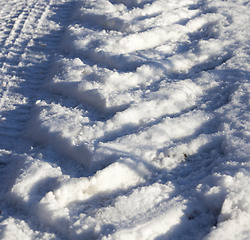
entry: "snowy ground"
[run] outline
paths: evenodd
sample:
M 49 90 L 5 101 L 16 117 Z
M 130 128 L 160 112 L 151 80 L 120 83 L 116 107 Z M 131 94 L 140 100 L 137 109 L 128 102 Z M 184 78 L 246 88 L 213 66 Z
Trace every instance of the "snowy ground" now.
M 62 0 L 5 0 L 0 2 L 0 168 L 0 238 L 5 240 L 18 239 L 53 239 L 174 240 L 233 240 L 250 239 L 250 81 L 250 1 L 242 0 Z

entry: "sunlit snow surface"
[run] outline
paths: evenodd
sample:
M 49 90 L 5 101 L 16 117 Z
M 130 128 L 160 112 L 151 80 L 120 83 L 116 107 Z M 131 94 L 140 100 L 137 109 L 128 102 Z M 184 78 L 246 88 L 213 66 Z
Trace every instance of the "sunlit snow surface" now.
M 76 1 L 64 0 L 9 0 L 0 2 L 0 182 L 0 238 L 5 240 L 18 239 L 41 239 L 164 240 L 233 240 L 250 239 L 250 81 L 250 1 L 242 0 L 83 0 Z

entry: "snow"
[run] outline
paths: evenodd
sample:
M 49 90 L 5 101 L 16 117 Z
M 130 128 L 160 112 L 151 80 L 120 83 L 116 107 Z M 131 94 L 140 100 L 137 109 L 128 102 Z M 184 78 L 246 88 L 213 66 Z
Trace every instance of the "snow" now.
M 250 2 L 245 0 L 176 0 L 27 0 L 9 0 L 0 2 L 0 47 L 0 235 L 0 239 L 86 239 L 119 240 L 126 239 L 145 240 L 149 239 L 196 240 L 250 239 L 250 199 L 250 150 L 249 146 L 250 136 L 250 82 Z

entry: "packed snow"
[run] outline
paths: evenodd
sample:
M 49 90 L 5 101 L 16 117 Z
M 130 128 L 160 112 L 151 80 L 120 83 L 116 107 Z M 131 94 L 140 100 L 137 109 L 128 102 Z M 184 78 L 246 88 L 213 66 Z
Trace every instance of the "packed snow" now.
M 4 240 L 19 239 L 49 239 L 152 240 L 236 240 L 250 239 L 250 81 L 250 1 L 244 0 L 42 0 L 9 0 L 0 2 L 0 161 L 0 238 Z

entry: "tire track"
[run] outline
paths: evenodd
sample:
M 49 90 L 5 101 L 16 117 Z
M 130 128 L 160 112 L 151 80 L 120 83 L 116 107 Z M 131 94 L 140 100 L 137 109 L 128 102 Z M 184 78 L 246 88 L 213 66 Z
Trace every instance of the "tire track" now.
M 224 137 L 219 128 L 220 118 L 213 112 L 225 104 L 231 93 L 225 98 L 219 96 L 221 103 L 212 109 L 209 103 L 210 93 L 199 82 L 197 75 L 204 71 L 218 67 L 230 56 L 218 60 L 218 56 L 223 49 L 215 50 L 217 36 L 215 32 L 216 24 L 209 12 L 189 8 L 183 1 L 187 19 L 178 19 L 177 23 L 171 22 L 173 33 L 179 32 L 177 37 L 171 40 L 164 22 L 164 14 L 155 12 L 149 14 L 149 5 L 155 1 L 134 0 L 128 1 L 85 1 L 91 4 L 78 22 L 73 20 L 64 33 L 62 29 L 70 15 L 75 2 L 65 2 L 59 7 L 60 0 L 43 2 L 38 0 L 17 14 L 17 20 L 13 25 L 9 36 L 4 43 L 6 54 L 2 69 L 4 85 L 1 102 L 2 116 L 0 134 L 12 140 L 4 144 L 6 156 L 10 151 L 24 153 L 9 143 L 22 134 L 24 127 L 31 128 L 34 142 L 45 143 L 45 150 L 40 146 L 32 151 L 28 151 L 28 157 L 21 156 L 15 177 L 16 181 L 7 195 L 11 200 L 11 205 L 37 219 L 38 224 L 44 224 L 52 232 L 58 232 L 64 237 L 86 238 L 109 237 L 116 239 L 125 234 L 124 229 L 128 229 L 132 235 L 137 231 L 144 232 L 146 225 L 153 229 L 161 221 L 164 229 L 158 229 L 152 234 L 152 239 L 168 231 L 165 220 L 171 224 L 180 224 L 181 231 L 185 230 L 180 222 L 183 217 L 193 229 L 189 235 L 194 238 L 197 232 L 196 227 L 199 223 L 204 235 L 209 232 L 212 226 L 216 225 L 222 202 L 207 207 L 202 195 L 198 193 L 198 185 L 205 185 L 207 177 L 219 182 L 219 177 L 213 176 L 213 171 L 221 162 L 225 156 L 223 145 Z M 137 14 L 127 21 L 116 16 L 106 14 L 105 3 L 124 3 L 126 16 L 137 10 L 142 15 L 140 19 L 145 21 L 134 28 L 126 24 L 133 19 L 139 18 Z M 44 79 L 48 74 L 48 68 L 53 57 L 61 59 L 52 67 L 52 76 L 53 94 L 49 93 L 51 85 L 40 91 Z M 64 51 L 58 50 L 58 43 L 62 35 L 69 40 Z M 150 195 L 150 187 L 154 190 L 156 185 L 159 192 L 153 196 L 161 200 L 149 199 L 150 203 L 144 202 Z M 173 220 L 171 216 L 171 204 L 175 205 L 177 198 L 179 203 L 174 209 L 180 214 Z M 62 169 L 71 159 L 73 167 L 66 174 Z M 134 211 L 128 208 L 126 202 L 130 202 L 132 208 L 138 201 L 141 205 Z M 91 170 L 75 171 L 80 164 L 85 165 Z M 146 29 L 150 22 L 162 25 Z M 150 45 L 146 44 L 151 35 L 155 35 Z M 53 162 L 53 155 L 57 152 L 61 155 Z M 30 213 L 30 204 L 36 208 L 35 213 Z M 93 13 L 99 6 L 103 7 L 102 12 Z M 29 121 L 32 107 L 36 111 Z M 118 38 L 114 41 L 109 39 L 112 34 Z M 157 40 L 162 34 L 164 39 Z M 132 45 L 139 38 L 139 43 Z M 215 80 L 210 85 L 217 85 Z M 117 211 L 116 217 L 110 218 Z M 217 91 L 213 88 L 211 94 Z
M 5 195 L 12 190 L 13 184 L 15 183 L 18 172 L 23 170 L 22 165 L 26 155 L 31 158 L 32 143 L 28 142 L 24 137 L 31 115 L 31 111 L 36 101 L 41 98 L 43 94 L 41 88 L 49 68 L 54 57 L 56 56 L 59 43 L 66 23 L 71 13 L 75 3 L 71 1 L 51 0 L 37 0 L 33 1 L 18 3 L 3 3 L 6 9 L 10 9 L 9 13 L 5 15 L 6 22 L 9 22 L 9 30 L 1 35 L 1 47 L 2 51 L 1 55 L 0 78 L 1 89 L 0 96 L 0 154 L 1 158 L 0 165 L 1 178 L 0 176 L 1 200 L 0 208 L 2 212 L 0 221 L 12 221 L 17 222 L 22 217 L 31 233 L 34 228 L 33 239 L 48 234 L 43 230 L 39 233 L 39 223 L 35 222 L 29 229 L 29 223 L 30 219 L 25 219 L 26 209 L 11 203 L 9 197 Z M 3 212 L 2 204 L 8 206 Z M 6 30 L 4 23 L 1 23 L 2 29 Z M 8 232 L 7 228 L 3 228 L 3 233 Z M 50 165 L 43 162 L 46 167 Z M 16 18 L 12 23 L 13 17 Z
M 213 13 L 206 12 L 199 8 L 191 9 L 183 2 L 186 19 L 177 19 L 176 23 L 170 22 L 169 26 L 164 22 L 166 14 L 151 13 L 153 17 L 143 18 L 136 27 L 127 24 L 131 19 L 126 21 L 121 17 L 115 16 L 117 4 L 109 5 L 113 1 L 87 1 L 83 5 L 81 19 L 68 26 L 64 39 L 66 43 L 63 47 L 64 57 L 55 65 L 55 74 L 48 89 L 61 95 L 50 97 L 48 101 L 41 101 L 37 103 L 33 129 L 31 138 L 35 141 L 53 146 L 56 151 L 91 169 L 90 178 L 77 178 L 73 176 L 66 179 L 58 179 L 53 190 L 47 192 L 39 204 L 41 211 L 46 211 L 46 215 L 40 214 L 41 221 L 46 223 L 46 217 L 63 212 L 66 228 L 61 228 L 57 221 L 52 221 L 51 227 L 67 236 L 71 234 L 71 226 L 81 233 L 81 237 L 91 238 L 99 233 L 94 233 L 95 224 L 105 228 L 104 220 L 99 216 L 104 212 L 103 216 L 105 220 L 105 211 L 119 211 L 119 207 L 112 204 L 120 201 L 121 196 L 132 202 L 134 192 L 147 189 L 159 183 L 164 187 L 171 182 L 175 188 L 168 203 L 163 201 L 166 206 L 175 198 L 184 199 L 192 206 L 186 213 L 192 227 L 203 220 L 203 213 L 210 219 L 207 224 L 201 223 L 205 236 L 215 224 L 221 207 L 221 202 L 209 209 L 204 202 L 198 203 L 198 199 L 203 198 L 196 193 L 197 184 L 205 181 L 206 176 L 213 178 L 212 171 L 218 165 L 212 153 L 219 159 L 224 157 L 222 144 L 224 137 L 218 130 L 217 119 L 209 107 L 202 109 L 199 101 L 201 90 L 199 81 L 192 83 L 203 70 L 214 69 L 230 58 L 230 54 L 220 60 L 219 58 L 224 49 L 219 47 L 218 52 L 213 49 L 217 44 L 216 22 Z M 119 184 L 105 183 L 103 175 L 110 176 L 120 168 L 124 169 L 129 168 L 135 175 L 141 176 L 142 182 L 132 180 L 124 196 Z M 112 239 L 119 239 L 115 234 L 133 224 L 133 218 L 138 217 L 136 212 L 130 212 L 126 209 L 129 213 L 125 223 L 119 222 L 121 216 L 114 220 L 107 220 L 115 231 Z M 147 14 L 142 1 L 130 1 L 129 5 L 140 7 L 134 9 L 122 8 L 124 15 L 131 15 L 137 11 L 142 15 Z M 131 99 L 123 109 L 113 105 L 123 98 L 122 92 L 125 100 Z M 163 26 L 154 26 L 146 30 L 147 20 Z M 122 180 L 133 179 L 127 171 Z M 93 216 L 93 226 L 85 218 Z M 156 214 L 150 208 L 145 214 Z M 106 15 L 105 3 L 111 11 Z M 154 225 L 154 220 L 148 217 L 149 224 Z M 82 102 L 77 108 L 74 100 Z M 153 72 L 145 76 L 142 71 Z M 183 81 L 190 75 L 191 81 Z M 101 121 L 100 110 L 105 120 Z M 100 187 L 103 183 L 108 189 Z M 139 16 L 135 13 L 132 20 Z M 54 212 L 49 210 L 55 205 Z M 162 74 L 155 76 L 163 69 Z M 82 229 L 85 224 L 88 230 Z M 189 234 L 194 237 L 195 231 Z M 68 197 L 76 195 L 76 199 Z M 135 224 L 141 224 L 139 219 Z M 70 98 L 74 104 L 69 103 Z M 140 69 L 144 64 L 144 69 Z
M 180 81 L 187 79 L 189 74 L 197 74 L 202 71 L 201 66 L 215 68 L 224 62 L 222 55 L 222 61 L 218 60 L 222 48 L 214 53 L 212 48 L 216 43 L 217 36 L 214 32 L 216 27 L 214 15 L 200 9 L 190 9 L 185 1 L 181 1 L 181 7 L 169 5 L 175 11 L 176 23 L 172 19 L 172 14 L 166 22 L 165 17 L 172 11 L 168 10 L 164 14 L 156 15 L 160 6 L 153 8 L 152 13 L 149 9 L 150 4 L 142 8 L 129 9 L 119 6 L 121 16 L 116 17 L 118 5 L 102 0 L 101 4 L 91 1 L 82 3 L 80 15 L 83 20 L 82 25 L 73 21 L 69 26 L 65 35 L 65 58 L 56 67 L 58 71 L 48 88 L 53 92 L 90 105 L 94 111 L 102 112 L 106 117 L 110 114 L 109 121 L 101 123 L 95 116 L 86 127 L 86 122 L 82 123 L 82 129 L 75 127 L 75 136 L 66 134 L 68 130 L 60 124 L 63 114 L 54 118 L 57 128 L 58 135 L 68 135 L 67 142 L 73 141 L 80 145 L 81 141 L 92 146 L 94 140 L 96 145 L 111 142 L 119 137 L 133 135 L 142 128 L 150 126 L 148 129 L 161 124 L 153 124 L 168 118 L 173 118 L 176 114 L 178 119 L 185 118 L 189 111 L 196 108 L 196 100 L 199 96 L 199 84 L 189 86 L 190 82 Z M 123 28 L 124 18 L 129 15 L 131 25 L 136 25 L 134 31 L 123 33 Z M 38 113 L 36 130 L 43 131 L 50 128 Z M 38 105 L 39 111 L 48 116 L 55 105 L 51 104 Z M 133 20 L 140 15 L 147 16 L 150 12 L 154 17 L 144 18 L 133 24 Z M 144 28 L 148 19 L 152 27 L 147 30 L 139 31 L 140 27 Z M 185 11 L 184 17 L 188 17 L 184 25 L 178 13 Z M 175 82 L 175 78 L 179 80 L 180 85 L 167 85 L 168 81 Z M 199 49 L 201 44 L 209 46 L 203 52 Z M 153 88 L 161 86 L 164 91 L 154 91 Z M 184 93 L 179 103 L 176 95 Z M 167 93 L 168 89 L 177 89 L 175 93 Z M 70 76 L 73 71 L 79 71 L 78 75 Z M 143 71 L 152 72 L 147 76 L 143 76 Z M 63 112 L 68 109 L 58 103 Z M 45 139 L 52 139 L 49 131 Z M 126 83 L 123 89 L 118 81 Z M 91 68 L 87 63 L 99 66 Z M 136 6 L 139 1 L 130 1 Z M 70 57 L 67 58 L 66 50 L 70 52 Z M 140 108 L 142 109 L 140 115 L 136 116 Z M 128 68 L 129 62 L 134 69 Z M 69 58 L 78 58 L 75 62 Z M 57 145 L 57 141 L 53 139 L 53 144 Z M 156 100 L 157 94 L 162 97 Z M 111 9 L 109 13 L 105 13 L 107 9 Z M 155 6 L 157 1 L 151 4 Z M 159 36 L 163 37 L 159 42 Z M 70 36 L 71 40 L 66 41 Z M 83 70 L 74 70 L 78 68 Z
M 11 28 L 7 36 L 2 43 L 0 74 L 2 79 L 1 82 L 2 87 L 0 95 L 0 107 L 1 111 L 0 134 L 11 138 L 20 136 L 24 127 L 30 116 L 31 108 L 37 98 L 36 93 L 40 86 L 47 72 L 43 70 L 48 68 L 51 57 L 60 38 L 61 34 L 61 27 L 56 23 L 51 20 L 48 20 L 51 16 L 59 1 L 42 1 L 38 0 L 31 3 L 14 7 L 7 17 L 11 18 L 6 20 L 8 22 L 15 20 L 11 25 Z M 54 27 L 55 34 L 48 39 L 49 45 L 38 40 L 41 39 L 53 29 Z M 5 7 L 8 8 L 7 2 Z
M 2 117 L 1 128 L 4 131 L 0 132 L 6 136 L 16 137 L 20 135 L 20 132 L 23 126 L 23 122 L 20 122 L 18 116 L 28 114 L 28 110 L 23 113 L 15 110 L 15 114 L 8 115 L 8 109 L 16 109 L 15 105 L 18 104 L 19 106 L 18 110 L 22 104 L 19 103 L 23 101 L 25 105 L 26 103 L 25 98 L 21 96 L 21 94 L 16 93 L 14 89 L 17 88 L 20 83 L 26 79 L 22 78 L 18 78 L 16 72 L 22 55 L 26 50 L 27 44 L 29 40 L 28 35 L 22 34 L 23 29 L 25 28 L 25 24 L 28 20 L 30 15 L 27 7 L 23 8 L 16 13 L 18 16 L 14 23 L 8 36 L 5 40 L 2 49 L 2 59 L 1 72 L 3 75 L 3 80 L 2 84 L 4 87 L 4 92 L 2 93 L 0 105 L 2 111 L 1 113 Z M 36 1 L 30 6 L 33 8 L 35 7 Z M 13 131 L 13 129 L 18 130 L 20 131 Z M 5 115 L 5 110 L 7 111 Z M 5 123 L 8 122 L 8 124 Z

